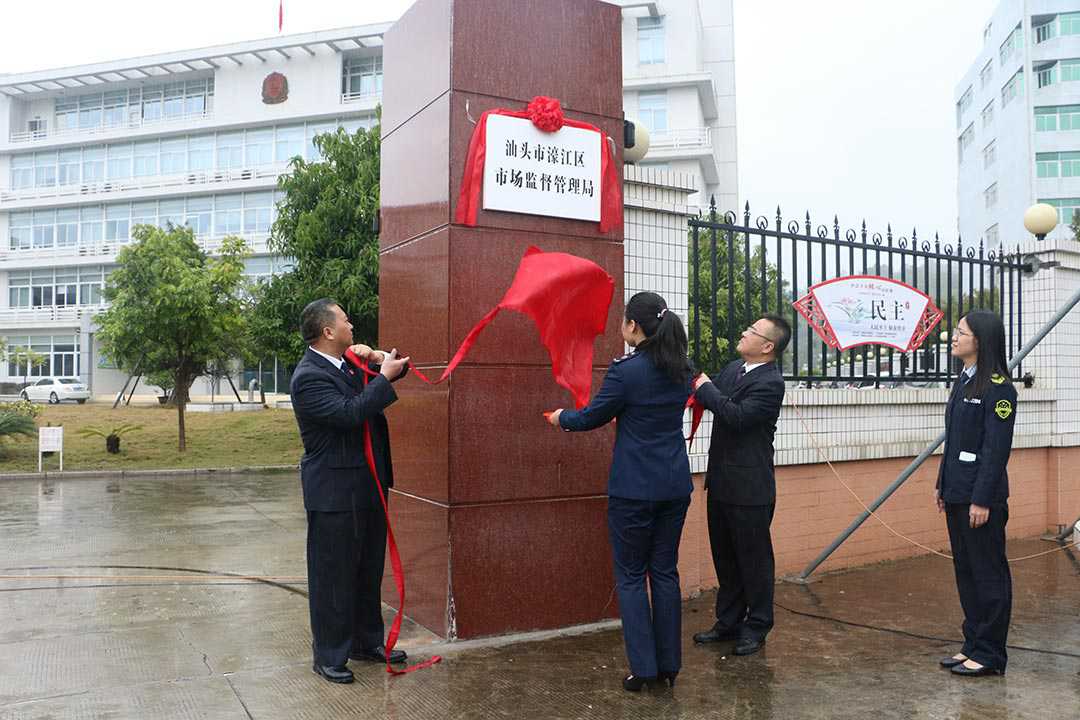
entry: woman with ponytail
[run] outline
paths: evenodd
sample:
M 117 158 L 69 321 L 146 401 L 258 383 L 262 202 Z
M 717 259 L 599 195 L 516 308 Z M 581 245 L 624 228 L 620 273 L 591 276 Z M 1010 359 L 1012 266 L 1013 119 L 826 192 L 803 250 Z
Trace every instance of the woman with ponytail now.
M 617 419 L 615 446 L 608 484 L 608 520 L 624 639 L 631 673 L 622 680 L 625 690 L 638 691 L 649 682 L 665 682 L 672 687 L 681 665 L 681 593 L 677 567 L 678 549 L 692 489 L 689 464 L 683 432 L 683 411 L 692 392 L 687 336 L 680 318 L 668 308 L 663 298 L 653 292 L 636 293 L 626 305 L 621 331 L 624 340 L 634 350 L 613 362 L 596 397 L 583 410 L 557 410 L 550 414 L 550 423 L 567 431 L 590 431 Z M 646 590 L 647 576 L 651 597 Z

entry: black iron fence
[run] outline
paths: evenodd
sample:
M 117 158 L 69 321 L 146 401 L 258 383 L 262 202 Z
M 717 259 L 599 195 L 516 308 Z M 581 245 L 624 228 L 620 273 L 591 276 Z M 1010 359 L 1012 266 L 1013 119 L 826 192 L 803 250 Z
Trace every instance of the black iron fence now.
M 794 334 L 784 358 L 784 378 L 814 387 L 915 386 L 950 382 L 958 371 L 948 352 L 955 327 L 963 314 L 975 308 L 995 309 L 1005 322 L 1009 357 L 1023 345 L 1022 300 L 1023 267 L 1018 247 L 1012 252 L 979 244 L 942 243 L 936 234 L 932 240 L 921 240 L 914 229 L 909 237 L 894 234 L 890 224 L 884 234 L 868 232 L 864 221 L 860 229 L 842 230 L 836 216 L 830 225 L 812 223 L 811 219 L 784 221 L 779 207 L 774 218 L 752 216 L 747 203 L 741 221 L 733 211 L 718 216 L 714 199 L 708 216 L 689 220 L 689 326 L 691 355 L 697 367 L 713 373 L 738 356 L 734 349 L 743 330 L 763 314 L 774 312 L 790 319 Z M 918 351 L 908 352 L 865 345 L 845 351 L 833 350 L 818 338 L 792 305 L 814 285 L 829 279 L 851 275 L 876 275 L 904 282 L 926 293 L 945 315 Z

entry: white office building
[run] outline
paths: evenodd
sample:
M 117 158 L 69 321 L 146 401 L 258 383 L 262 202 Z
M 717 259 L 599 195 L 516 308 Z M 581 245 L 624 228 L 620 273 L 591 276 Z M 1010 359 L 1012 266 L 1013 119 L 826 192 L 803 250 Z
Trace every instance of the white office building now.
M 188 224 L 202 247 L 212 253 L 226 235 L 241 235 L 253 250 L 246 272 L 255 278 L 281 271 L 286 265 L 268 251 L 267 242 L 278 197 L 277 180 L 294 156 L 317 159 L 312 137 L 341 125 L 349 129 L 372 126 L 382 90 L 382 36 L 389 23 L 286 36 L 59 69 L 0 75 L 0 239 L 0 324 L 8 348 L 26 346 L 48 357 L 43 367 L 29 368 L 11 360 L 0 365 L 0 392 L 14 392 L 26 376 L 80 376 L 98 396 L 115 394 L 127 379 L 98 350 L 92 316 L 103 309 L 102 288 L 135 224 Z M 622 1 L 626 114 L 650 126 L 653 147 L 645 164 L 693 176 L 701 205 L 714 193 L 722 210 L 737 207 L 732 13 L 730 1 L 698 0 Z M 271 360 L 243 373 L 241 386 L 257 374 L 267 392 L 286 392 L 288 377 L 284 364 Z M 198 381 L 192 394 L 211 394 L 208 382 Z
M 1060 224 L 1051 237 L 1071 237 L 1070 222 L 1075 211 L 1080 210 L 1080 0 L 1003 0 L 983 30 L 983 49 L 955 90 L 957 127 L 959 230 L 966 244 L 983 239 L 990 248 L 1004 243 L 1011 248 L 1026 235 L 1022 220 L 1025 209 L 1039 201 L 1058 207 Z

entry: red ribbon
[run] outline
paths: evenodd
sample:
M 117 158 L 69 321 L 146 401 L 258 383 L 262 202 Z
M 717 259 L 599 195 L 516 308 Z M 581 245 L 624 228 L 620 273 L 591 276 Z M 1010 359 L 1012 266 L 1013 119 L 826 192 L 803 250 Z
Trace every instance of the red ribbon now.
M 391 523 L 384 490 L 379 479 L 375 463 L 369 423 L 365 420 L 363 428 L 364 453 L 367 465 L 376 484 L 384 513 L 387 529 L 387 538 L 394 581 L 398 591 L 399 605 L 385 644 L 386 666 L 387 672 L 392 675 L 402 675 L 429 667 L 441 661 L 441 656 L 436 655 L 425 661 L 407 667 L 402 670 L 395 669 L 391 666 L 389 658 L 398 640 L 405 607 L 405 584 L 403 566 Z M 362 371 L 363 382 L 366 387 L 370 377 L 379 375 L 367 367 L 365 362 L 350 350 L 346 350 L 345 357 L 349 362 Z
M 542 132 L 555 125 L 548 116 L 537 112 L 536 106 L 539 101 L 557 102 L 548 98 L 538 97 L 530 104 L 531 111 L 518 111 L 502 108 L 485 111 L 476 124 L 470 141 L 461 188 L 455 215 L 455 223 L 474 227 L 477 223 L 486 151 L 486 126 L 489 115 L 493 114 L 532 120 Z M 607 136 L 597 127 L 591 124 L 562 117 L 563 125 L 592 131 L 598 133 L 601 146 L 601 216 L 599 228 L 601 233 L 606 233 L 622 223 L 621 181 L 617 174 L 617 168 Z

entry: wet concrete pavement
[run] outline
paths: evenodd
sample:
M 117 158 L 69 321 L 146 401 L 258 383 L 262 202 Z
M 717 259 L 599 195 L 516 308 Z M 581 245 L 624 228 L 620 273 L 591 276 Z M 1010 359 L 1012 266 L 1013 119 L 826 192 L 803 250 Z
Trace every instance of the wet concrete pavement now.
M 1014 609 L 1010 645 L 1010 667 L 1005 678 L 963 679 L 937 668 L 937 659 L 958 649 L 960 614 L 948 561 L 929 556 L 830 575 L 809 586 L 778 585 L 776 626 L 763 652 L 745 659 L 731 656 L 731 644 L 695 648 L 689 636 L 711 624 L 710 594 L 685 603 L 684 666 L 675 689 L 626 694 L 619 685 L 626 666 L 618 627 L 520 642 L 441 644 L 425 630 L 407 622 L 400 646 L 423 658 L 435 649 L 446 658 L 441 665 L 400 678 L 388 678 L 381 666 L 353 663 L 357 682 L 347 686 L 331 685 L 312 674 L 305 585 L 289 579 L 304 574 L 304 521 L 297 478 L 287 475 L 160 478 L 0 482 L 0 574 L 99 576 L 84 580 L 0 580 L 0 718 L 403 718 L 1014 718 L 1080 718 L 1080 557 L 1064 551 L 1014 565 Z M 147 576 L 196 576 L 201 572 L 281 577 L 279 585 L 202 578 L 175 583 Z M 1025 555 L 1051 547 L 1035 539 L 1009 543 L 1010 556 Z

